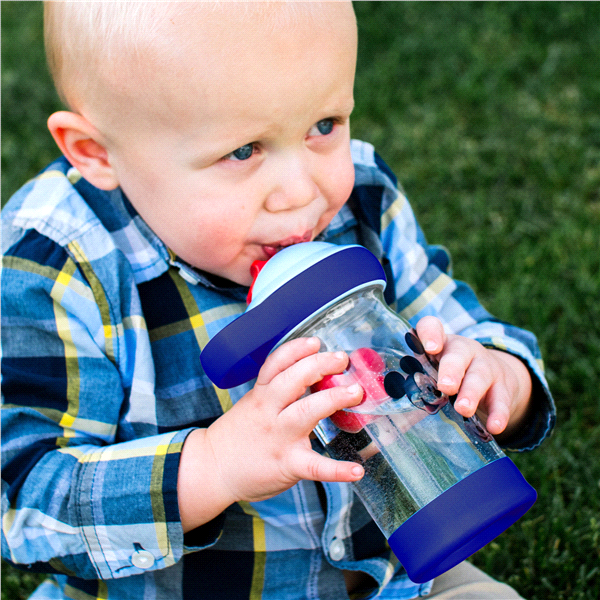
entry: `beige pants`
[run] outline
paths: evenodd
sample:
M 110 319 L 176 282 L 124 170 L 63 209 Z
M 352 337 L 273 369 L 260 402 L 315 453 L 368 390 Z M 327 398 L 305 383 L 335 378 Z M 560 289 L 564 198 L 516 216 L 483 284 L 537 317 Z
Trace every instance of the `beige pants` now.
M 498 582 L 467 562 L 464 562 L 435 579 L 431 594 L 426 598 L 430 600 L 525 600 L 514 589 L 505 584 Z

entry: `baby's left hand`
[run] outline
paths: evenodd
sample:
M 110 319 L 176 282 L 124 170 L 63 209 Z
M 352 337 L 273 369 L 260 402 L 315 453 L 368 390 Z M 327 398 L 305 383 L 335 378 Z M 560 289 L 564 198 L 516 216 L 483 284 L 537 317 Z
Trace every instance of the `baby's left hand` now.
M 496 435 L 504 432 L 506 436 L 519 427 L 525 417 L 530 400 L 532 384 L 528 369 L 521 360 L 506 352 L 486 348 L 476 341 L 459 335 L 446 335 L 440 320 L 434 317 L 429 316 L 421 319 L 416 326 L 417 333 L 427 353 L 437 357 L 439 364 L 438 389 L 450 396 L 457 394 L 454 406 L 458 413 L 469 418 L 477 411 L 491 434 Z

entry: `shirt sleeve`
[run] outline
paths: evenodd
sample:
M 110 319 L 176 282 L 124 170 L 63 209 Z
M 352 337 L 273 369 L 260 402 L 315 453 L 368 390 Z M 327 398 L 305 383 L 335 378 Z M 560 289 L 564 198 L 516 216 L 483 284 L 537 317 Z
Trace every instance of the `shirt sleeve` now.
M 388 261 L 395 287 L 395 309 L 414 326 L 425 315 L 434 315 L 441 320 L 447 332 L 462 335 L 479 341 L 482 345 L 507 352 L 521 359 L 528 368 L 532 378 L 533 388 L 531 417 L 521 430 L 509 442 L 510 450 L 527 450 L 536 447 L 552 430 L 555 420 L 555 407 L 544 373 L 540 351 L 535 337 L 532 333 L 500 321 L 485 310 L 470 287 L 466 283 L 452 279 L 450 255 L 445 248 L 428 244 L 405 195 L 397 189 L 395 182 L 388 174 L 390 169 L 384 166 L 380 171 L 379 180 L 384 182 L 381 219 L 381 237 L 384 254 Z M 378 166 L 383 162 L 377 157 Z
M 137 360 L 152 364 L 151 357 L 140 356 L 134 337 L 144 334 L 144 327 L 130 328 L 131 315 L 123 319 L 114 306 L 97 298 L 104 292 L 89 270 L 84 269 L 67 249 L 30 230 L 3 256 L 2 315 L 2 396 L 2 555 L 12 563 L 26 565 L 33 571 L 65 573 L 88 579 L 106 579 L 129 576 L 172 565 L 183 556 L 185 543 L 179 516 L 176 485 L 181 449 L 190 429 L 164 433 L 148 425 L 148 435 L 140 435 L 127 419 L 128 404 L 133 401 L 132 387 L 146 386 L 142 394 L 135 392 L 152 409 L 152 390 L 149 382 L 132 382 L 126 366 Z M 218 526 L 215 531 L 203 536 L 199 531 L 194 537 L 194 547 L 210 546 L 218 536 Z

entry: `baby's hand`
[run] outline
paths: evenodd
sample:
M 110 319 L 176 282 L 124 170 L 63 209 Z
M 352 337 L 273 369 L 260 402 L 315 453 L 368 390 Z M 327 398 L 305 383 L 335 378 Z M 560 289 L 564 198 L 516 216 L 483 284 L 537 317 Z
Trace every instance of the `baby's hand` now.
M 525 416 L 531 393 L 531 378 L 527 369 L 522 361 L 508 353 L 486 348 L 476 341 L 459 335 L 445 335 L 441 321 L 434 317 L 425 317 L 418 322 L 416 329 L 420 339 L 427 353 L 435 356 L 439 359 L 438 389 L 450 396 L 457 394 L 454 406 L 458 413 L 469 418 L 478 410 L 489 432 L 496 436 L 503 432 L 509 433 L 519 426 Z
M 185 530 L 207 521 L 236 501 L 257 501 L 271 497 L 288 489 L 302 479 L 345 482 L 356 481 L 364 475 L 363 468 L 357 463 L 333 460 L 312 450 L 309 435 L 320 420 L 341 409 L 357 405 L 362 400 L 363 390 L 359 385 L 334 387 L 302 397 L 308 388 L 327 375 L 341 373 L 348 364 L 348 356 L 344 353 L 319 353 L 320 341 L 316 338 L 302 338 L 285 343 L 268 357 L 260 371 L 255 386 L 228 411 L 206 429 L 195 430 L 187 438 L 181 457 L 178 485 L 180 511 Z M 211 503 L 213 510 L 206 510 Z

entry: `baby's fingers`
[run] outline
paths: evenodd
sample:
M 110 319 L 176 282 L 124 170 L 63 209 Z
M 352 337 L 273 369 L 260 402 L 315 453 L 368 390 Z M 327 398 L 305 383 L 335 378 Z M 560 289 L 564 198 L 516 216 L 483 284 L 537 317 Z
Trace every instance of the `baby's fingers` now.
M 264 380 L 275 373 L 267 384 L 260 384 L 263 379 L 259 377 L 255 390 L 269 397 L 281 411 L 303 395 L 309 387 L 321 380 L 327 375 L 340 374 L 348 364 L 348 355 L 344 352 L 315 352 L 304 357 L 301 353 L 282 353 L 278 356 L 273 355 L 273 360 L 263 368 L 268 367 Z M 301 357 L 288 367 L 280 370 L 290 359 Z M 295 340 L 289 344 L 292 344 L 301 340 Z
M 325 418 L 340 410 L 354 406 L 360 403 L 364 393 L 362 387 L 357 384 L 347 386 L 338 386 L 320 391 L 301 398 L 287 407 L 285 416 L 290 422 L 290 426 L 297 426 L 302 430 L 312 430 L 320 420 Z
M 426 316 L 419 320 L 416 326 L 416 330 L 420 340 L 426 352 L 433 355 L 440 353 L 446 344 L 446 335 L 442 323 L 438 318 L 431 316 Z
M 314 336 L 310 338 L 299 338 L 283 344 L 268 356 L 259 372 L 257 380 L 257 385 L 267 385 L 278 375 L 288 369 L 301 359 L 316 353 L 320 347 L 320 340 Z
M 482 364 L 478 365 L 478 360 L 472 362 L 462 380 L 454 406 L 458 413 L 465 417 L 471 417 L 475 413 L 482 398 L 485 397 L 493 383 L 493 379 L 491 371 Z
M 473 359 L 473 353 L 464 345 L 453 343 L 455 341 L 451 338 L 445 349 L 445 350 L 439 361 L 438 374 L 438 389 L 442 392 L 450 396 L 458 394 L 466 374 L 470 367 Z M 474 377 L 472 385 L 476 385 L 476 380 Z M 469 384 L 466 389 L 473 389 Z
M 484 356 L 476 352 L 472 355 L 466 352 L 461 355 L 453 353 L 445 354 L 440 362 L 440 377 L 438 386 L 440 390 L 451 395 L 456 393 L 456 399 L 454 406 L 458 413 L 467 418 L 473 416 L 478 409 L 483 409 L 488 415 L 486 424 L 491 434 L 498 434 L 504 430 L 510 417 L 510 397 L 504 385 L 499 385 L 499 373 L 494 361 L 486 360 L 488 350 Z
M 505 389 L 500 386 L 494 386 L 489 390 L 486 400 L 487 418 L 485 424 L 489 432 L 493 435 L 498 435 L 505 430 L 509 422 L 511 414 L 510 411 L 510 398 Z
M 361 479 L 364 474 L 364 470 L 362 466 L 357 463 L 346 461 L 339 461 L 321 455 L 311 450 L 307 453 L 300 453 L 298 456 L 298 462 L 294 470 L 298 472 L 298 476 L 302 479 L 317 481 L 334 482 L 352 482 Z

